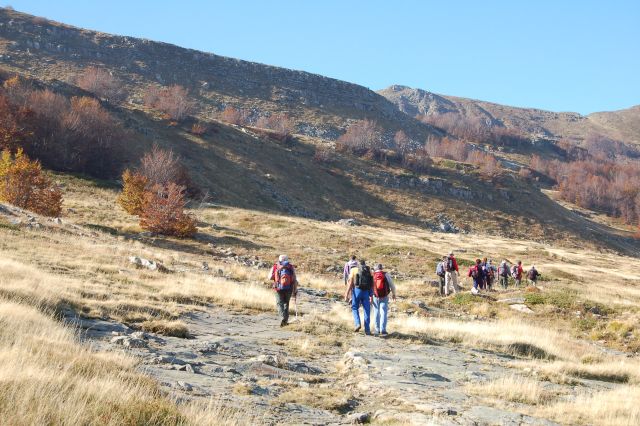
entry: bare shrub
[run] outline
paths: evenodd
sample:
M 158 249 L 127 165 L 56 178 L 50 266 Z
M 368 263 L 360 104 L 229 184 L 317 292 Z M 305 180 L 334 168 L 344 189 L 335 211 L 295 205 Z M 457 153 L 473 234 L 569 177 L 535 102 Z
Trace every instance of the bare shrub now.
M 97 96 L 106 100 L 111 103 L 119 103 L 126 99 L 127 95 L 123 85 L 121 81 L 115 77 L 109 72 L 103 69 L 95 67 L 88 67 L 76 78 L 76 84 L 81 88 Z
M 402 166 L 417 173 L 423 173 L 427 172 L 433 167 L 433 161 L 429 154 L 424 146 L 412 153 L 407 153 L 402 156 Z
M 276 138 L 283 140 L 289 137 L 294 132 L 295 128 L 294 122 L 287 114 L 281 113 L 276 113 L 269 116 L 263 116 L 258 119 L 256 123 L 256 127 L 272 130 L 275 134 Z
M 19 207 L 47 216 L 59 216 L 61 212 L 62 196 L 60 189 L 52 183 L 50 179 L 44 174 L 39 161 L 31 161 L 24 153 L 20 148 L 14 156 L 7 150 L 3 150 L 0 160 L 0 200 L 7 202 Z
M 148 89 L 144 97 L 144 101 L 147 106 L 162 112 L 171 120 L 181 121 L 193 112 L 194 107 L 193 103 L 189 98 L 187 89 L 178 85 L 171 86 L 159 89 L 153 86 Z
M 155 185 L 145 193 L 142 210 L 140 217 L 140 226 L 144 229 L 162 234 L 175 236 L 183 238 L 193 236 L 196 231 L 196 222 L 194 218 L 184 212 L 185 202 L 184 193 L 185 187 L 170 182 L 167 186 Z
M 518 171 L 518 174 L 522 179 L 527 180 L 531 179 L 532 175 L 532 173 L 530 169 L 523 167 Z
M 221 114 L 220 117 L 221 120 L 227 123 L 237 125 L 247 125 L 249 121 L 249 114 L 246 110 L 234 108 L 233 106 L 227 106 Z
M 326 146 L 319 146 L 321 147 L 316 147 L 314 156 L 313 161 L 317 163 L 324 164 L 328 163 L 333 159 L 334 153 L 332 149 Z
M 394 136 L 394 143 L 398 151 L 403 155 L 411 151 L 411 147 L 412 143 L 411 139 L 409 138 L 403 130 L 398 130 Z
M 383 148 L 382 131 L 375 121 L 365 119 L 354 123 L 350 125 L 345 133 L 337 141 L 336 147 L 342 151 L 349 151 L 361 155 L 370 150 L 379 150 Z
M 470 150 L 469 145 L 459 140 L 451 139 L 447 137 L 440 140 L 434 139 L 429 140 L 425 145 L 425 149 L 428 155 L 431 157 L 445 158 L 458 161 L 467 161 Z
M 193 123 L 191 127 L 190 132 L 191 133 L 198 136 L 202 136 L 206 134 L 208 130 L 208 126 L 205 124 L 197 122 L 198 123 Z

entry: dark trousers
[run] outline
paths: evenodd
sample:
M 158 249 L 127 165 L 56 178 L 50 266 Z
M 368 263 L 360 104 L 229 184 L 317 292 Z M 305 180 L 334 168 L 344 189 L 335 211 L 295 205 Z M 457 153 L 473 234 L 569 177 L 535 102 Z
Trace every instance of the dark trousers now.
M 506 289 L 508 286 L 508 276 L 500 276 L 500 281 L 503 288 Z
M 445 276 L 439 276 L 439 287 L 440 295 L 443 296 L 444 296 L 445 280 Z
M 292 294 L 292 289 L 288 290 L 276 291 L 276 301 L 278 308 L 279 315 L 282 323 L 288 323 L 289 315 L 289 305 Z

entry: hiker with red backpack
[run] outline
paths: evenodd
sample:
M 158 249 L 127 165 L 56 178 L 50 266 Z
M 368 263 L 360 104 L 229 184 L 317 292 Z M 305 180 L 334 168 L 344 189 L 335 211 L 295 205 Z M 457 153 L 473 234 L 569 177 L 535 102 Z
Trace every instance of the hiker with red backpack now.
M 449 288 L 451 288 L 454 294 L 457 293 L 458 288 L 458 284 L 459 268 L 453 252 L 450 252 L 445 262 L 445 296 L 448 296 Z
M 349 261 L 345 263 L 344 270 L 343 268 L 343 273 L 344 285 L 346 286 L 347 284 L 351 269 L 358 266 L 357 256 L 353 255 L 352 255 Z M 351 295 L 349 292 L 347 295 L 347 302 L 351 302 Z
M 374 269 L 373 280 L 373 296 L 372 300 L 374 309 L 374 334 L 385 336 L 388 334 L 386 330 L 388 312 L 389 294 L 391 294 L 392 299 L 396 300 L 396 288 L 390 275 L 390 274 L 384 271 L 382 264 L 378 263 Z
M 370 268 L 366 264 L 364 260 L 361 260 L 359 265 L 351 269 L 347 284 L 347 290 L 345 294 L 345 300 L 348 300 L 349 293 L 352 293 L 351 303 L 355 327 L 353 331 L 358 332 L 361 328 L 361 324 L 359 310 L 361 304 L 363 309 L 365 335 L 370 335 L 370 304 L 372 295 L 373 279 Z
M 520 287 L 524 271 L 522 266 L 522 262 L 518 260 L 517 264 L 512 266 L 512 268 L 511 272 L 513 279 L 514 277 L 516 287 Z
M 479 290 L 479 286 L 481 285 L 483 278 L 482 266 L 482 262 L 480 259 L 476 259 L 475 265 L 470 267 L 468 273 L 468 277 L 471 277 L 473 281 L 473 287 L 471 291 L 474 294 L 478 294 Z
M 289 261 L 288 256 L 283 254 L 279 256 L 278 262 L 273 265 L 271 272 L 270 278 L 273 282 L 273 287 L 276 292 L 276 302 L 278 307 L 279 315 L 281 319 L 280 326 L 283 327 L 288 325 L 289 311 L 289 305 L 292 295 L 295 301 L 297 297 L 297 288 L 298 284 L 295 271 L 295 267 Z

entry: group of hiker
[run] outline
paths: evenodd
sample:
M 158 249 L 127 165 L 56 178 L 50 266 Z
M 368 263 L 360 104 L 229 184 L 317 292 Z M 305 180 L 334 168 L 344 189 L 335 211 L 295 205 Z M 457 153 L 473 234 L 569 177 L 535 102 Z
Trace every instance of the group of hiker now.
M 470 266 L 467 274 L 473 281 L 472 293 L 476 294 L 481 290 L 492 290 L 497 278 L 502 289 L 507 289 L 509 285 L 509 277 L 513 279 L 516 287 L 521 286 L 524 275 L 524 270 L 521 260 L 511 266 L 507 260 L 503 260 L 498 267 L 492 264 L 492 260 L 485 257 L 484 259 L 476 259 L 474 264 Z M 448 297 L 450 289 L 454 294 L 459 291 L 458 279 L 460 274 L 458 263 L 452 251 L 447 256 L 443 256 L 442 260 L 436 264 L 436 274 L 439 278 L 440 295 Z M 536 286 L 540 275 L 533 264 L 526 275 L 530 285 Z
M 358 260 L 354 254 L 345 265 L 343 271 L 343 279 L 346 289 L 344 297 L 345 301 L 350 303 L 354 321 L 354 331 L 359 332 L 364 324 L 364 333 L 370 336 L 370 310 L 373 305 L 374 328 L 373 334 L 387 336 L 387 321 L 389 305 L 389 298 L 396 299 L 396 287 L 390 274 L 383 269 L 383 265 L 379 263 L 371 270 L 364 260 Z M 498 267 L 494 266 L 491 259 L 478 259 L 470 266 L 467 274 L 473 281 L 472 294 L 478 294 L 480 290 L 491 291 L 497 278 L 503 289 L 507 289 L 509 285 L 509 277 L 513 279 L 517 287 L 521 285 L 525 275 L 521 260 L 511 266 L 507 260 L 503 260 Z M 276 301 L 281 321 L 279 326 L 283 327 L 289 324 L 289 306 L 292 296 L 295 302 L 297 298 L 298 282 L 294 266 L 283 253 L 271 269 L 268 278 L 276 292 Z M 439 278 L 440 295 L 448 296 L 450 292 L 456 295 L 460 290 L 458 283 L 460 272 L 458 263 L 452 251 L 436 265 L 436 273 Z M 533 265 L 525 274 L 531 285 L 535 286 L 540 274 Z M 363 310 L 362 322 L 360 315 L 360 306 Z

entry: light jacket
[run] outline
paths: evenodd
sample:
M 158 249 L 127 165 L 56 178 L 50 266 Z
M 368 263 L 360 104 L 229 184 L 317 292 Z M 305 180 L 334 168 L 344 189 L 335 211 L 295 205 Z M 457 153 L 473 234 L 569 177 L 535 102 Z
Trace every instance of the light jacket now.
M 345 265 L 343 271 L 343 276 L 345 285 L 346 285 L 349 278 L 351 269 L 358 266 L 359 264 L 357 260 L 349 260 Z

